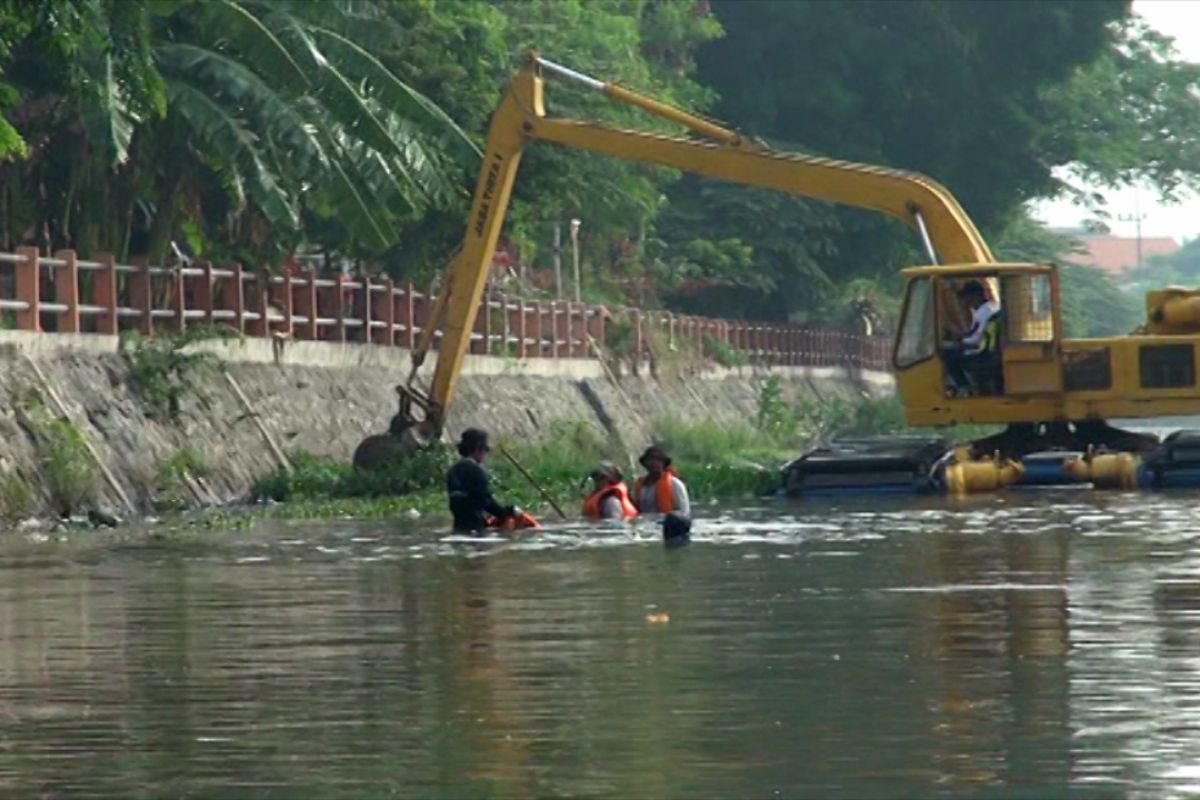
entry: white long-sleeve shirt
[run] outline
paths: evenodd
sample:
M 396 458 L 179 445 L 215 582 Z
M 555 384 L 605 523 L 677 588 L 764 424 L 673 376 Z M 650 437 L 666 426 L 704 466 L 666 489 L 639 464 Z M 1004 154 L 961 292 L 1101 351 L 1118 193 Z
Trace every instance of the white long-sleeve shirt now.
M 990 300 L 983 303 L 974 310 L 971 327 L 963 338 L 962 342 L 966 350 L 976 352 L 981 348 L 987 324 L 1001 309 L 999 302 Z

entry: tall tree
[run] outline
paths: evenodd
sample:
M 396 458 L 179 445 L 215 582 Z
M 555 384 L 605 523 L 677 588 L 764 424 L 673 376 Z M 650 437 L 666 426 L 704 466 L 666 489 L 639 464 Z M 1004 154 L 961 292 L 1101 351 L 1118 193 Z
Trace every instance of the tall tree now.
M 400 76 L 422 90 L 482 140 L 491 113 L 526 51 L 537 50 L 544 56 L 601 79 L 621 83 L 694 110 L 704 110 L 714 94 L 694 79 L 693 55 L 699 46 L 721 34 L 718 23 L 700 0 L 618 0 L 600 3 L 581 0 L 442 0 L 423 4 L 397 0 L 392 13 L 406 32 L 390 63 Z M 665 204 L 665 190 L 678 176 L 673 172 L 546 145 L 534 145 L 525 153 L 505 231 L 520 247 L 527 260 L 549 252 L 550 225 L 577 217 L 583 221 L 585 258 L 606 267 L 626 257 Z M 461 238 L 468 198 L 464 195 L 456 206 L 415 222 L 393 255 L 393 271 L 436 270 Z M 644 113 L 623 107 L 571 84 L 549 78 L 546 91 L 548 113 L 666 130 Z
M 170 239 L 187 234 L 195 248 L 211 241 L 214 251 L 266 261 L 301 244 L 311 228 L 352 254 L 382 252 L 398 238 L 400 222 L 448 199 L 454 188 L 445 164 L 452 153 L 468 159 L 475 154 L 468 139 L 446 114 L 387 69 L 362 42 L 385 38 L 390 22 L 380 2 L 312 3 L 284 0 L 49 0 L 14 50 L 6 76 L 21 97 L 7 115 L 27 141 L 38 143 L 28 158 L 1 167 L 9 247 L 19 239 L 86 250 L 140 251 L 161 258 Z
M 947 184 L 980 226 L 1000 230 L 1025 200 L 1054 193 L 1059 187 L 1051 168 L 1081 157 L 1080 147 L 1056 141 L 1048 132 L 1060 128 L 1055 108 L 1043 94 L 1073 80 L 1074 70 L 1104 54 L 1115 36 L 1111 24 L 1127 11 L 1124 1 L 1021 3 L 862 0 L 839 2 L 808 0 L 714 0 L 713 8 L 727 35 L 699 50 L 699 78 L 719 93 L 718 115 L 781 148 L 923 171 Z M 672 249 L 708 237 L 710 231 L 736 238 L 752 250 L 755 273 L 769 277 L 754 310 L 778 316 L 812 317 L 841 294 L 836 285 L 858 278 L 886 280 L 899 266 L 919 260 L 910 232 L 887 219 L 801 200 L 774 201 L 773 218 L 822 220 L 805 231 L 794 231 L 788 248 L 758 225 L 727 226 L 732 207 L 749 208 L 735 198 L 751 196 L 740 190 L 717 185 L 691 222 L 669 212 L 659 230 Z M 688 207 L 697 190 L 689 183 L 672 195 L 672 206 Z M 717 310 L 727 294 L 698 298 Z M 736 274 L 723 276 L 726 285 L 744 281 Z

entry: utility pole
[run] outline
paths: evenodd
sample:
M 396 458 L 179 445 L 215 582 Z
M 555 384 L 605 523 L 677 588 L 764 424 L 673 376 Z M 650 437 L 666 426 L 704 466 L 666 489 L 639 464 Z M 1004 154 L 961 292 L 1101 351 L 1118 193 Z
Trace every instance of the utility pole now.
M 575 300 L 577 303 L 581 301 L 581 285 L 579 251 L 579 232 L 582 222 L 577 218 L 573 218 L 570 222 L 570 232 L 572 243 L 573 253 L 574 286 Z
M 553 229 L 553 242 L 554 264 L 556 288 L 556 299 L 561 300 L 563 295 L 562 286 L 561 255 L 561 226 L 559 222 L 555 222 Z
M 1146 219 L 1146 215 L 1140 212 L 1140 193 L 1135 191 L 1135 214 L 1118 215 L 1118 220 L 1126 222 L 1134 222 L 1136 227 L 1136 249 L 1137 269 L 1141 270 L 1143 266 L 1142 233 L 1142 221 Z

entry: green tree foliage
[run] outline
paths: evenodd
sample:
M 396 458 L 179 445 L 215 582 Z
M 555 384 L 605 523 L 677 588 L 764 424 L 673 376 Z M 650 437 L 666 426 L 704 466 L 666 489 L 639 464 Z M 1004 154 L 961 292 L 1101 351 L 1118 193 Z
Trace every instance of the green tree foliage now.
M 781 148 L 921 170 L 946 183 L 980 225 L 1006 245 L 1021 239 L 1021 205 L 1066 189 L 1055 168 L 1071 167 L 1075 176 L 1111 184 L 1145 178 L 1171 193 L 1200 175 L 1200 68 L 1176 62 L 1169 40 L 1132 18 L 1126 1 L 999 3 L 989 0 L 602 0 L 0 0 L 0 247 L 24 243 L 161 257 L 170 241 L 184 241 L 205 256 L 269 266 L 295 247 L 318 248 L 384 267 L 395 276 L 424 280 L 440 269 L 461 238 L 483 138 L 492 112 L 525 49 L 690 110 L 713 113 Z M 539 144 L 526 152 L 505 232 L 528 262 L 548 266 L 551 223 L 582 219 L 585 284 L 594 296 L 717 314 L 857 324 L 894 315 L 896 268 L 923 260 L 910 230 L 877 215 L 679 175 L 667 170 Z M 666 131 L 674 126 L 552 77 L 546 91 L 548 113 Z M 1063 282 L 1078 282 L 1069 298 L 1088 297 L 1114 313 L 1082 315 L 1070 325 L 1125 324 L 1112 282 L 1066 267 Z
M 1127 10 L 1125 2 L 1053 3 L 936 2 L 716 0 L 712 6 L 727 35 L 699 50 L 699 78 L 719 93 L 718 113 L 740 128 L 782 148 L 920 170 L 946 183 L 984 230 L 999 231 L 1025 200 L 1053 194 L 1062 188 L 1051 169 L 1058 165 L 1102 162 L 1093 142 L 1082 136 L 1066 136 L 1062 112 L 1064 95 L 1097 60 L 1111 60 L 1145 29 L 1113 27 Z M 879 216 L 798 199 L 750 201 L 755 193 L 719 184 L 700 192 L 686 181 L 676 187 L 658 228 L 671 271 L 720 273 L 722 265 L 698 265 L 685 254 L 696 251 L 696 239 L 724 240 L 733 235 L 751 251 L 752 273 L 722 274 L 717 291 L 700 291 L 694 300 L 710 308 L 794 318 L 839 318 L 844 301 L 841 285 L 849 281 L 875 281 L 885 288 L 899 267 L 924 260 L 907 229 Z M 1128 80 L 1108 93 L 1150 96 L 1150 86 Z M 776 225 L 746 224 L 753 210 Z M 1128 175 L 1129 159 L 1113 168 Z M 1118 116 L 1117 103 L 1104 116 Z
M 157 258 L 189 222 L 192 243 L 211 242 L 213 255 L 240 256 L 262 264 L 301 244 L 311 228 L 353 254 L 381 252 L 397 240 L 402 222 L 448 200 L 455 189 L 450 159 L 473 160 L 468 138 L 446 114 L 389 70 L 371 50 L 388 42 L 396 27 L 380 2 L 294 2 L 290 0 L 47 0 L 19 34 L 4 75 L 10 87 L 7 118 L 26 142 L 37 142 L 27 158 L 2 167 L 5 246 L 28 242 L 87 251 L 142 252 Z
M 1073 163 L 1075 177 L 1110 186 L 1125 185 L 1142 180 L 1156 186 L 1167 199 L 1175 198 L 1182 187 L 1196 188 L 1200 183 L 1196 164 L 1200 164 L 1200 64 L 1181 61 L 1170 38 L 1151 28 L 1139 17 L 1130 17 L 1114 28 L 1113 43 L 1096 59 L 1077 66 L 1069 80 L 1046 90 L 1040 96 L 1049 122 L 1037 140 L 1038 148 L 1049 155 L 1052 163 Z
M 634 88 L 664 101 L 699 111 L 709 107 L 715 94 L 694 79 L 693 53 L 700 45 L 720 35 L 720 26 L 697 0 L 615 0 L 607 3 L 584 0 L 441 0 L 425 3 L 397 1 L 393 12 L 405 33 L 404 55 L 392 64 L 399 75 L 429 96 L 482 141 L 488 119 L 525 52 L 533 50 L 584 73 Z M 507 219 L 506 234 L 520 246 L 524 257 L 548 265 L 552 223 L 582 218 L 585 259 L 607 268 L 628 266 L 638 260 L 638 244 L 666 203 L 665 189 L 679 176 L 670 171 L 539 144 L 526 150 Z M 390 260 L 392 273 L 428 277 L 460 242 L 470 195 L 463 193 L 456 204 L 414 222 Z M 572 83 L 549 77 L 546 88 L 547 111 L 550 115 L 603 120 L 611 123 L 662 130 L 675 130 L 640 111 L 621 106 Z
M 1039 94 L 1068 80 L 1076 66 L 1091 62 L 1111 44 L 1109 25 L 1126 11 L 1122 0 L 1009 4 L 978 0 L 953 2 L 869 0 L 850 2 L 716 0 L 713 8 L 728 34 L 700 52 L 700 77 L 720 94 L 719 113 L 752 133 L 794 144 L 811 151 L 869 163 L 894 165 L 925 172 L 948 185 L 979 224 L 990 225 L 1010 210 L 1014 202 L 1048 194 L 1057 188 L 1049 168 L 1080 156 L 1072 147 L 1048 155 L 1043 131 L 1058 110 L 1041 102 Z

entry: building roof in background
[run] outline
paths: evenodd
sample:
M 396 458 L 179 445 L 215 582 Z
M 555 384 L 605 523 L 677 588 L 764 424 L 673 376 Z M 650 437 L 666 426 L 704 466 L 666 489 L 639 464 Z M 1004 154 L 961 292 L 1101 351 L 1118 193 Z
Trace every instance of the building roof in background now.
M 1064 260 L 1098 268 L 1111 275 L 1118 275 L 1127 269 L 1136 267 L 1138 263 L 1138 239 L 1134 237 L 1122 237 L 1109 234 L 1086 234 L 1074 236 L 1084 248 L 1084 252 L 1067 254 Z M 1170 237 L 1141 237 L 1141 253 L 1143 263 L 1152 256 L 1168 255 L 1180 249 L 1180 244 Z

